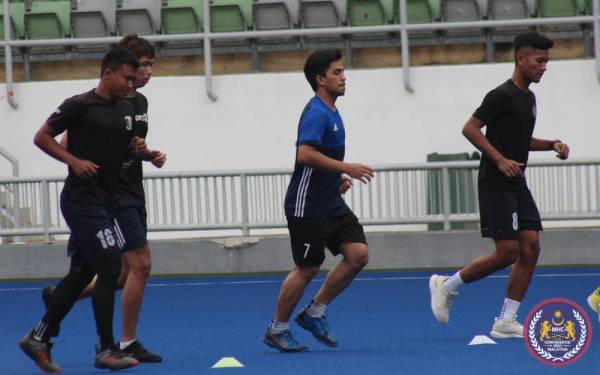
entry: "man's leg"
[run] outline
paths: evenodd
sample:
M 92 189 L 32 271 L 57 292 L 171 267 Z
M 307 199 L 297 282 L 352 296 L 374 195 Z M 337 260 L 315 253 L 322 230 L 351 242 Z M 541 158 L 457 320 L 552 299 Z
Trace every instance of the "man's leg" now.
M 540 249 L 538 232 L 534 230 L 525 230 L 520 232 L 520 246 L 519 257 L 513 266 L 509 279 L 506 298 L 504 300 L 500 314 L 495 320 L 490 334 L 496 338 L 523 338 L 523 326 L 516 320 L 517 312 L 530 284 L 539 255 Z
M 290 316 L 300 300 L 306 287 L 319 271 L 320 267 L 300 267 L 296 266 L 287 276 L 281 287 L 277 302 L 275 316 L 275 321 L 285 323 L 289 322 Z
M 365 267 L 368 262 L 368 247 L 366 243 L 358 242 L 342 242 L 339 246 L 339 251 L 343 254 L 343 258 L 328 274 L 324 283 L 310 304 L 300 311 L 295 320 L 301 327 L 309 331 L 317 340 L 326 345 L 334 347 L 338 345 L 337 340 L 332 336 L 326 318 L 325 313 L 328 304 L 332 302 L 353 280 L 358 273 Z
M 343 258 L 334 268 L 329 271 L 325 281 L 313 300 L 321 304 L 326 305 L 331 303 L 353 280 L 358 273 L 367 265 L 369 257 L 367 244 L 363 243 L 343 243 L 341 246 L 341 251 Z
M 129 271 L 129 269 L 126 263 L 122 262 L 121 268 L 121 272 L 116 286 L 117 290 L 123 289 L 127 279 Z M 97 275 L 92 280 L 78 296 L 78 300 L 84 299 L 92 296 L 95 287 L 97 282 Z
M 282 352 L 299 352 L 306 351 L 308 348 L 297 342 L 292 333 L 289 327 L 289 320 L 292 313 L 302 296 L 305 289 L 308 284 L 314 277 L 318 273 L 320 266 L 315 266 L 305 267 L 296 265 L 286 277 L 282 284 L 276 305 L 276 309 L 274 319 L 267 329 L 262 342 Z
M 124 285 L 122 296 L 122 331 L 120 345 L 120 349 L 128 355 L 142 362 L 146 362 L 157 363 L 162 361 L 161 356 L 151 352 L 146 349 L 137 338 L 137 329 L 143 301 L 145 287 L 151 271 L 151 253 L 148 244 L 136 248 L 122 253 L 123 262 L 129 271 Z
M 431 296 L 431 306 L 433 314 L 440 323 L 444 324 L 448 324 L 449 318 L 449 312 L 453 299 L 458 293 L 459 288 L 468 283 L 474 282 L 491 274 L 507 267 L 515 262 L 519 256 L 519 240 L 513 240 L 503 239 L 501 240 L 495 240 L 496 250 L 492 253 L 478 258 L 453 275 L 449 277 L 434 275 L 430 278 L 429 285 Z
M 50 350 L 51 346 L 50 339 L 59 335 L 60 324 L 77 300 L 77 296 L 80 292 L 89 282 L 95 273 L 90 263 L 83 260 L 80 255 L 76 254 L 71 259 L 71 263 L 69 273 L 60 281 L 55 289 L 54 297 L 49 302 L 44 316 L 35 328 L 19 342 L 19 347 L 44 371 L 50 373 L 58 373 L 62 370 L 51 360 Z
M 137 339 L 136 331 L 142 305 L 145 287 L 151 270 L 151 259 L 149 245 L 144 246 L 130 251 L 124 252 L 121 257 L 129 270 L 124 286 L 121 300 L 122 304 L 123 313 L 121 341 L 124 342 L 133 341 Z

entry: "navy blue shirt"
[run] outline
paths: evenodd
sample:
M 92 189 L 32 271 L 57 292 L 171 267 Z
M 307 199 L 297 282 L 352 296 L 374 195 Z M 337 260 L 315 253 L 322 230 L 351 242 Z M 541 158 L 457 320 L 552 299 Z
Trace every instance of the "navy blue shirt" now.
M 343 122 L 338 112 L 331 109 L 316 95 L 309 102 L 304 109 L 299 122 L 295 165 L 291 180 L 287 190 L 285 201 L 285 212 L 287 217 L 332 217 L 342 215 L 349 209 L 340 194 L 341 173 L 322 170 L 306 165 L 297 162 L 298 146 L 303 145 L 309 145 L 314 147 L 321 153 L 330 158 L 343 161 L 345 150 L 345 132 Z

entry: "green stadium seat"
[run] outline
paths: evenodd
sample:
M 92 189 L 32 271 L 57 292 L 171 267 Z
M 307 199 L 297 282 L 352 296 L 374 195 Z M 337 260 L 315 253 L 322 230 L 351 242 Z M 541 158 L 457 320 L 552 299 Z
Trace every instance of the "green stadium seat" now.
M 252 12 L 253 0 L 210 0 L 211 31 L 216 32 L 223 32 L 244 31 L 252 28 L 253 23 Z
M 70 35 L 71 26 L 70 21 L 71 3 L 68 1 L 34 1 L 31 6 L 31 10 L 25 13 L 24 21 L 25 25 L 26 35 L 28 39 L 52 39 L 65 38 Z
M 396 0 L 380 0 L 380 1 L 382 5 L 385 17 L 387 23 L 396 23 L 398 20 L 398 16 L 399 2 Z
M 562 17 L 577 16 L 578 10 L 577 3 L 573 0 L 538 0 L 537 4 L 538 12 L 538 17 Z
M 407 8 L 407 21 L 409 24 L 428 23 L 433 22 L 434 18 L 431 5 L 427 0 L 407 0 L 406 4 Z
M 24 17 L 25 13 L 25 4 L 22 2 L 10 2 L 11 36 L 12 39 L 23 39 L 25 35 Z M 0 1 L 0 39 L 4 39 L 4 26 L 3 7 Z
M 348 0 L 348 22 L 349 26 L 367 26 L 382 25 L 386 23 L 386 20 L 383 7 L 379 0 Z
M 164 34 L 171 34 L 194 33 L 201 32 L 203 28 L 203 2 L 198 0 L 167 0 L 163 3 L 162 12 L 162 30 Z
M 563 17 L 578 16 L 579 11 L 576 0 L 537 0 L 538 17 Z M 541 31 L 555 33 L 554 38 L 563 38 L 580 37 L 583 29 L 582 25 L 574 24 L 563 24 L 561 25 L 553 25 L 541 26 Z

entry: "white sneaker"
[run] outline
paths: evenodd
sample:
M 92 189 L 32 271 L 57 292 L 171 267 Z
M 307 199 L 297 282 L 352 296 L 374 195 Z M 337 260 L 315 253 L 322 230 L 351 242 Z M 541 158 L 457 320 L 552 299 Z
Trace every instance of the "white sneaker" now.
M 496 317 L 490 334 L 494 338 L 502 339 L 507 338 L 523 338 L 523 332 L 524 326 L 517 321 L 515 317 L 500 319 Z
M 444 282 L 448 277 L 446 276 L 432 275 L 429 280 L 429 285 L 431 300 L 431 307 L 433 314 L 438 321 L 443 324 L 448 324 L 449 320 L 449 312 L 453 299 L 458 293 L 451 293 L 444 284 Z

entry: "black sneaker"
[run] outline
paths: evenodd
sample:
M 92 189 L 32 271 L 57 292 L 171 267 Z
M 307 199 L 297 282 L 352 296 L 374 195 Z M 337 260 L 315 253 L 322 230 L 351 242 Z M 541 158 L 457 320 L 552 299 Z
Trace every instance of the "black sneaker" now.
M 137 340 L 136 340 L 125 348 L 121 350 L 125 354 L 142 362 L 151 363 L 157 363 L 162 362 L 162 357 L 149 351 Z
M 114 347 L 109 348 L 97 353 L 95 357 L 94 367 L 101 369 L 109 369 L 114 371 L 126 369 L 139 365 L 139 361 L 131 357 Z
M 58 374 L 62 372 L 59 366 L 52 361 L 50 352 L 53 344 L 34 340 L 31 332 L 24 337 L 18 343 L 20 347 L 27 356 L 30 357 L 41 370 L 47 373 Z
M 45 307 L 47 308 L 49 304 L 53 294 L 55 287 L 51 285 L 46 285 L 42 290 L 42 299 Z

